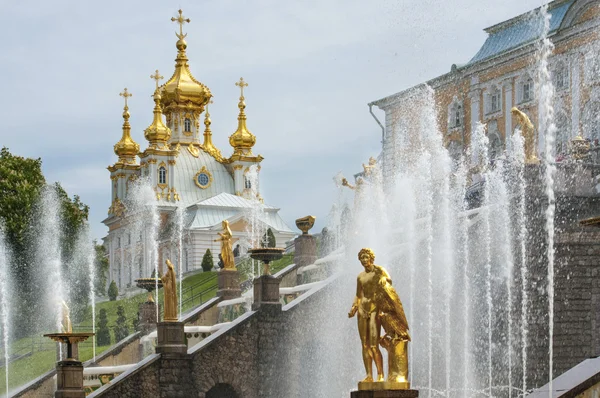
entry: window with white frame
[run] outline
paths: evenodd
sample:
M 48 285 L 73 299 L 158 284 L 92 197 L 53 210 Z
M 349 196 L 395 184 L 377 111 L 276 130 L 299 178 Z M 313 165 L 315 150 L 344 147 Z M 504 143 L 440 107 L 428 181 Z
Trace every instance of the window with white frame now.
M 487 113 L 489 114 L 499 112 L 502 110 L 502 103 L 501 105 L 502 98 L 501 91 L 497 88 L 492 88 L 488 96 L 487 106 L 488 110 Z
M 560 63 L 555 70 L 554 75 L 554 85 L 557 90 L 563 90 L 569 87 L 569 77 L 568 68 L 562 63 Z
M 191 120 L 188 118 L 187 117 L 184 121 L 184 131 L 187 132 L 191 132 Z
M 463 126 L 463 107 L 461 103 L 455 98 L 449 108 L 449 118 L 448 122 L 449 124 L 449 128 L 455 128 Z
M 166 176 L 167 172 L 165 167 L 163 166 L 162 165 L 159 169 L 159 184 L 166 184 Z
M 521 88 L 521 101 L 519 102 L 527 102 L 532 100 L 534 95 L 533 89 L 534 91 L 533 80 L 530 78 L 528 78 L 522 83 Z

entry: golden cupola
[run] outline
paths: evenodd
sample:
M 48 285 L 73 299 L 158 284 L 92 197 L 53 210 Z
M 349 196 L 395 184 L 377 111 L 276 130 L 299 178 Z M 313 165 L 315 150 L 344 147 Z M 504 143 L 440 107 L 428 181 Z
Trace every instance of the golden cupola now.
M 155 104 L 153 112 L 153 120 L 151 125 L 144 130 L 144 136 L 149 142 L 151 148 L 157 148 L 161 149 L 165 147 L 171 135 L 171 130 L 164 124 L 162 119 L 161 96 L 158 86 L 158 80 L 162 78 L 159 74 L 158 70 L 156 70 L 156 74 L 150 77 L 156 80 L 157 87 L 153 96 Z
M 136 157 L 139 152 L 140 146 L 131 137 L 131 127 L 129 121 L 130 115 L 127 103 L 127 99 L 133 95 L 127 91 L 126 87 L 123 93 L 119 94 L 125 98 L 125 104 L 123 114 L 124 123 L 122 128 L 123 132 L 120 141 L 114 145 L 114 152 L 119 157 L 117 164 L 127 165 L 128 164 L 136 164 Z
M 249 85 L 240 77 L 240 81 L 235 83 L 241 90 L 241 95 L 239 99 L 238 107 L 240 111 L 238 117 L 238 125 L 237 129 L 229 138 L 229 142 L 234 150 L 234 155 L 252 156 L 252 148 L 256 142 L 256 138 L 248 129 L 246 125 L 246 121 L 245 106 L 246 108 L 245 99 L 243 93 L 244 88 Z
M 168 111 L 182 107 L 193 108 L 198 108 L 199 112 L 203 111 L 205 106 L 212 96 L 209 88 L 195 79 L 189 69 L 188 60 L 186 52 L 187 44 L 184 39 L 188 35 L 183 33 L 182 28 L 184 23 L 189 23 L 190 19 L 183 17 L 182 10 L 179 10 L 179 17 L 170 19 L 180 24 L 180 33 L 175 35 L 179 38 L 176 44 L 178 51 L 176 59 L 175 71 L 172 76 L 166 83 L 161 86 L 161 104 L 164 110 Z

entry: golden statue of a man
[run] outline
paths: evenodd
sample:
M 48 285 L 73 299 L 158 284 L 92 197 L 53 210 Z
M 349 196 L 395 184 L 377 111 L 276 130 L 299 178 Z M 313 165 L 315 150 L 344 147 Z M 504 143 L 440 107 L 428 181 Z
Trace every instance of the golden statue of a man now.
M 404 383 L 400 386 L 389 386 L 400 388 L 409 388 L 407 378 L 408 374 L 406 344 L 410 340 L 408 325 L 400 299 L 392 285 L 391 277 L 383 267 L 374 264 L 375 254 L 370 248 L 364 248 L 359 251 L 358 257 L 364 269 L 357 277 L 357 287 L 356 296 L 348 316 L 352 317 L 358 313 L 358 328 L 362 346 L 362 355 L 367 377 L 360 383 L 374 382 L 372 367 L 374 361 L 377 369 L 377 382 L 384 382 L 383 367 L 383 360 L 379 345 L 380 343 L 388 350 L 389 360 L 388 382 Z M 382 322 L 387 336 L 380 337 Z
M 220 238 L 213 241 L 217 242 L 221 242 L 221 252 L 220 252 L 223 263 L 223 269 L 228 270 L 235 270 L 235 260 L 232 247 L 233 239 L 232 233 L 227 220 L 222 221 L 223 232 L 218 232 Z
M 514 116 L 523 136 L 524 142 L 525 162 L 528 164 L 536 164 L 540 162 L 536 155 L 536 141 L 534 125 L 526 114 L 518 109 L 517 107 L 513 107 L 511 110 L 512 115 Z
M 166 263 L 168 268 L 167 271 L 161 279 L 163 283 L 164 293 L 164 322 L 177 322 L 178 320 L 177 292 L 176 288 L 177 282 L 176 276 L 173 264 L 167 258 Z

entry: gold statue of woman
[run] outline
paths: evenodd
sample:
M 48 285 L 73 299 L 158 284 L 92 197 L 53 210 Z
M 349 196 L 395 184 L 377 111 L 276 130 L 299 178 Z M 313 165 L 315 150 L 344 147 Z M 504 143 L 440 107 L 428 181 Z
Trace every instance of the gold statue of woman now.
M 528 164 L 536 164 L 540 162 L 536 155 L 536 141 L 534 125 L 526 114 L 518 109 L 517 107 L 513 107 L 511 110 L 512 115 L 516 118 L 517 124 L 521 131 L 524 141 L 525 163 Z
M 170 260 L 166 259 L 166 264 L 168 268 L 167 271 L 161 279 L 163 284 L 164 292 L 164 322 L 177 322 L 178 320 L 177 293 L 176 289 L 177 281 L 175 272 L 174 267 Z
M 377 369 L 377 382 L 384 382 L 383 367 L 383 360 L 379 344 L 388 350 L 389 358 L 388 369 L 388 389 L 406 389 L 410 388 L 408 381 L 408 359 L 406 347 L 410 338 L 408 325 L 400 299 L 392 285 L 391 277 L 383 267 L 374 264 L 375 255 L 372 249 L 364 248 L 359 251 L 358 257 L 364 269 L 357 277 L 357 290 L 354 302 L 348 316 L 352 317 L 358 313 L 358 326 L 362 347 L 363 361 L 367 375 L 363 381 L 359 383 L 359 389 L 370 389 L 374 381 L 372 367 L 374 361 Z M 384 337 L 380 338 L 382 322 L 386 333 Z
M 228 270 L 235 270 L 235 261 L 233 252 L 232 247 L 232 239 L 233 237 L 227 220 L 222 221 L 223 232 L 218 233 L 221 237 L 214 242 L 221 242 L 221 256 L 223 263 L 223 269 Z

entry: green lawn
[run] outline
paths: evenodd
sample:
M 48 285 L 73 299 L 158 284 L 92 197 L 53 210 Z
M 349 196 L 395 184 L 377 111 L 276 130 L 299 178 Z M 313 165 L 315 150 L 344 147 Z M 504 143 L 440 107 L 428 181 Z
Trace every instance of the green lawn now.
M 55 367 L 56 353 L 55 343 L 48 339 L 44 338 L 40 335 L 20 339 L 11 343 L 10 348 L 11 353 L 28 353 L 32 354 L 9 364 L 9 387 L 14 388 L 30 381 Z M 107 311 L 108 324 L 111 329 L 112 344 L 116 343 L 112 331 L 117 318 L 117 306 L 123 306 L 129 329 L 133 333 L 132 320 L 137 317 L 139 303 L 144 302 L 149 294 L 145 292 L 131 297 L 113 301 L 102 302 L 96 305 L 96 318 L 101 308 Z M 202 283 L 215 275 L 215 272 L 202 272 L 183 279 L 183 301 L 194 295 L 198 296 L 201 291 L 216 286 L 217 278 L 203 284 Z M 273 274 L 293 263 L 293 254 L 286 254 L 283 258 L 272 263 L 271 270 Z M 91 359 L 93 355 L 92 350 L 92 342 L 90 340 L 80 344 L 80 360 L 85 361 Z M 90 310 L 79 324 L 73 326 L 76 331 L 92 331 L 92 315 Z M 5 392 L 5 370 L 3 367 L 0 371 L 0 396 Z M 183 313 L 200 304 L 200 296 L 183 307 Z M 201 297 L 203 303 L 216 295 L 216 289 L 214 289 Z M 240 267 L 241 281 L 247 280 L 249 273 Z M 98 355 L 108 349 L 110 345 L 95 348 Z M 162 303 L 162 289 L 159 289 L 159 303 Z M 188 288 L 196 286 L 193 291 Z

